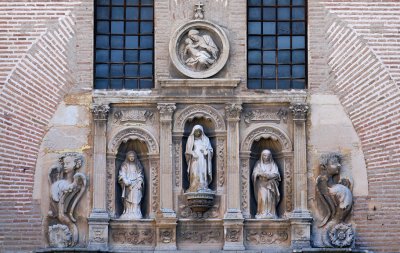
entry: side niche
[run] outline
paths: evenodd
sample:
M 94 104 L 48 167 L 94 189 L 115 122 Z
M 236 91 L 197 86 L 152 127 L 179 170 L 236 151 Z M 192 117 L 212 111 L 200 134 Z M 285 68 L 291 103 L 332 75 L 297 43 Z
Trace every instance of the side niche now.
M 151 176 L 149 167 L 150 167 L 148 156 L 148 150 L 146 144 L 137 140 L 129 140 L 119 146 L 115 161 L 115 217 L 118 219 L 135 219 L 148 218 L 150 211 L 150 200 L 149 196 L 150 190 L 150 180 Z M 132 162 L 135 172 L 136 173 L 126 172 L 125 173 L 123 167 L 127 167 L 127 161 L 129 160 L 129 156 L 135 156 Z M 127 207 L 126 201 L 131 202 L 139 202 L 132 204 L 139 205 L 140 210 L 135 211 L 135 207 Z M 131 185 L 125 185 L 123 181 L 125 180 L 123 177 L 131 181 Z M 131 187 L 131 192 L 128 192 Z
M 251 148 L 249 178 L 250 178 L 250 213 L 252 218 L 261 219 L 276 219 L 281 218 L 285 215 L 284 201 L 285 197 L 284 182 L 284 161 L 282 153 L 282 148 L 279 142 L 275 140 L 263 138 L 253 143 Z M 269 164 L 266 166 L 271 167 L 267 174 L 261 171 L 264 163 Z M 262 197 L 263 193 L 259 192 L 262 190 L 268 192 L 267 198 L 271 197 L 273 200 L 264 200 Z M 268 152 L 272 156 L 270 161 L 264 162 L 263 156 L 267 155 Z M 267 176 L 271 177 L 275 173 L 275 178 L 266 178 Z M 267 212 L 263 214 L 262 212 Z

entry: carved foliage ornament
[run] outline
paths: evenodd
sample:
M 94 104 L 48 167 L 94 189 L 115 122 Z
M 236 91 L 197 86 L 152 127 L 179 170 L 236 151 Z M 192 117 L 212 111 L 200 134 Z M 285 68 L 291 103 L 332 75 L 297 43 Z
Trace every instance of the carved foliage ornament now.
M 158 104 L 157 108 L 160 112 L 161 120 L 171 120 L 173 112 L 174 112 L 176 108 L 175 104 L 165 103 L 160 103 L 162 104 Z
M 269 121 L 281 122 L 282 120 L 285 124 L 287 121 L 287 117 L 288 111 L 282 108 L 277 111 L 257 110 L 253 110 L 245 113 L 244 118 L 244 122 L 248 125 L 252 123 L 252 122 Z
M 153 119 L 153 112 L 146 110 L 133 110 L 125 111 L 119 110 L 114 113 L 113 118 L 114 116 L 114 123 L 119 123 L 123 124 L 131 122 L 141 122 L 143 123 L 149 120 L 152 121 Z
M 194 16 L 196 20 L 191 21 L 178 28 L 173 35 L 170 41 L 169 47 L 169 51 L 172 62 L 179 72 L 186 76 L 193 78 L 208 78 L 218 73 L 226 64 L 229 54 L 229 41 L 223 29 L 219 26 L 208 21 L 202 20 L 204 16 L 203 4 L 200 3 L 196 5 Z
M 272 244 L 286 241 L 289 237 L 287 232 L 285 231 L 247 231 L 246 235 L 246 239 L 247 243 L 259 245 L 260 244 Z
M 309 107 L 307 104 L 303 103 L 294 103 L 288 108 L 292 111 L 294 120 L 305 120 L 307 115 L 308 109 L 309 111 Z
M 218 242 L 222 240 L 222 233 L 219 231 L 214 230 L 200 231 L 194 231 L 192 229 L 188 230 L 182 231 L 180 233 L 180 239 L 183 241 L 189 241 L 195 243 L 197 243 Z
M 242 106 L 239 104 L 230 104 L 225 107 L 225 109 L 227 118 L 230 119 L 239 120 L 240 118 L 240 114 L 242 110 Z
M 110 108 L 109 105 L 101 104 L 94 104 L 93 106 L 92 104 L 91 110 L 93 114 L 94 119 L 97 120 L 106 120 L 107 118 L 108 113 Z
M 111 236 L 114 242 L 118 244 L 122 244 L 141 245 L 146 245 L 153 244 L 154 236 L 154 231 L 150 229 L 135 229 L 133 230 L 116 230 L 111 233 Z

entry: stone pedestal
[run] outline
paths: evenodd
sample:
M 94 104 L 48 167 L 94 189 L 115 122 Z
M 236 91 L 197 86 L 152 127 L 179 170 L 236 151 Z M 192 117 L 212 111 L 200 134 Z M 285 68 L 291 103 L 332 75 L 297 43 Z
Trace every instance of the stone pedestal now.
M 176 241 L 176 237 L 177 233 L 176 229 L 177 225 L 177 220 L 178 219 L 170 217 L 172 218 L 157 218 L 156 221 L 156 250 L 165 250 L 172 251 L 177 250 Z
M 236 218 L 231 219 L 227 217 L 228 218 L 224 218 L 223 222 L 224 228 L 224 245 L 223 249 L 226 250 L 243 250 L 245 249 L 244 245 L 243 230 L 243 225 L 244 219 L 234 219 Z

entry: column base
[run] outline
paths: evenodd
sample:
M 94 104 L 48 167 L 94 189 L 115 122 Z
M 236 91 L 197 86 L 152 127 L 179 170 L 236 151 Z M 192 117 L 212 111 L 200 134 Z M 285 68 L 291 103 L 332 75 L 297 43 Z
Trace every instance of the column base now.
M 176 241 L 176 233 L 177 219 L 174 211 L 173 213 L 175 216 L 176 217 L 164 217 L 156 218 L 156 246 L 155 250 L 165 250 L 172 251 L 177 250 Z M 167 211 L 166 216 L 172 216 L 172 213 L 171 213 Z
M 109 234 L 108 230 L 109 222 L 110 218 L 108 213 L 103 211 L 104 212 L 93 212 L 91 213 L 89 219 L 88 217 L 89 231 L 89 239 L 88 248 L 91 249 L 104 250 L 108 250 L 108 234 Z
M 243 229 L 244 227 L 244 219 L 242 214 L 240 210 L 234 209 L 228 209 L 228 211 L 225 215 L 223 220 L 224 232 L 224 243 L 223 250 L 245 250 L 243 237 L 244 233 Z
M 312 218 L 311 213 L 307 210 L 297 210 L 293 211 L 290 217 L 291 229 L 291 245 L 292 249 L 310 248 L 311 246 L 311 226 Z

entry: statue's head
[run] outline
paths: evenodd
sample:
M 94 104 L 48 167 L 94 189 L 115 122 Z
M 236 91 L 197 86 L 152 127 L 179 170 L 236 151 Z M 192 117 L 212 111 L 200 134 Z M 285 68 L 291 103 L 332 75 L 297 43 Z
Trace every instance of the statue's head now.
M 200 125 L 196 125 L 195 127 L 194 125 L 193 131 L 193 135 L 198 138 L 199 137 L 201 137 L 203 133 L 203 127 Z
M 186 38 L 188 39 L 185 39 L 185 44 L 189 45 L 194 43 L 193 42 L 190 38 Z
M 264 149 L 261 154 L 261 159 L 263 163 L 270 163 L 272 160 L 272 155 L 270 150 L 266 149 Z
M 83 163 L 83 157 L 81 154 L 77 153 L 65 153 L 59 157 L 59 164 L 60 162 L 62 169 L 63 167 L 63 172 L 68 173 L 72 172 L 82 167 Z
M 340 172 L 342 159 L 342 155 L 339 153 L 338 153 L 332 152 L 334 153 L 329 153 L 321 156 L 320 161 L 320 166 L 322 173 L 325 173 L 331 176 L 338 175 Z
M 198 40 L 199 42 L 199 31 L 195 29 L 193 29 L 188 32 L 188 37 L 192 40 L 197 42 Z
M 130 151 L 128 152 L 127 152 L 126 156 L 126 160 L 130 162 L 134 162 L 136 159 L 136 153 L 134 151 Z

